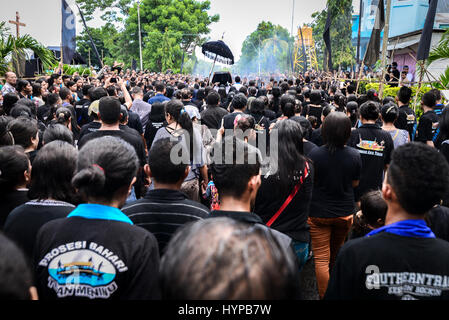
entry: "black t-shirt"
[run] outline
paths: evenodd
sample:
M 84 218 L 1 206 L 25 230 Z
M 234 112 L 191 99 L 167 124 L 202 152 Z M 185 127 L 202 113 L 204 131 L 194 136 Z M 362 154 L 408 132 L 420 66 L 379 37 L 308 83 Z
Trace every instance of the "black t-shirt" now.
M 7 218 L 11 211 L 23 204 L 29 201 L 28 194 L 28 190 L 20 191 L 16 190 L 11 192 L 0 194 L 0 230 L 2 230 Z
M 144 136 L 147 146 L 148 151 L 151 147 L 154 139 L 158 130 L 163 127 L 165 127 L 169 124 L 166 121 L 158 122 L 153 121 L 149 120 L 146 127 Z
M 391 154 L 394 149 L 394 144 L 391 136 L 389 132 L 383 130 L 375 124 L 364 124 L 359 128 L 352 131 L 350 140 L 347 145 L 358 150 L 361 156 L 362 162 L 362 166 L 360 184 L 355 190 L 356 201 L 358 201 L 362 195 L 369 191 L 381 189 L 383 181 L 383 174 L 385 166 L 390 164 Z
M 372 300 L 449 299 L 449 242 L 440 239 L 430 238 L 415 238 L 396 235 L 391 233 L 384 232 L 373 236 L 351 240 L 340 249 L 336 262 L 331 274 L 325 299 L 330 300 Z
M 88 123 L 89 119 L 88 110 L 91 103 L 92 102 L 88 99 L 84 99 L 84 98 L 75 103 L 75 110 L 76 114 L 77 122 L 79 126 L 82 126 Z
M 16 242 L 24 251 L 31 261 L 37 233 L 44 224 L 52 220 L 65 217 L 76 208 L 74 205 L 62 201 L 44 200 L 42 201 L 30 201 L 18 207 L 11 212 L 6 221 L 4 229 L 5 234 Z
M 287 235 L 296 241 L 305 242 L 309 242 L 309 228 L 307 222 L 312 195 L 314 171 L 313 165 L 309 164 L 309 174 L 300 188 L 298 192 L 289 204 L 279 216 L 277 220 L 270 227 Z M 277 212 L 282 206 L 293 191 L 294 187 L 286 192 L 282 193 L 279 190 L 280 181 L 276 175 L 272 175 L 267 177 L 262 177 L 262 182 L 256 197 L 254 212 L 261 217 L 262 221 L 266 224 Z
M 235 118 L 239 115 L 243 115 L 243 113 L 241 112 L 237 112 L 237 111 L 233 113 L 231 113 L 229 114 L 224 116 L 223 121 L 223 125 L 225 129 L 234 129 L 234 124 Z
M 312 142 L 308 141 L 304 141 L 303 144 L 303 151 L 305 156 L 309 157 L 310 153 L 315 149 L 319 147 Z
M 222 120 L 224 116 L 225 116 L 230 113 L 224 109 L 219 107 L 220 106 L 207 106 L 207 109 L 201 112 L 201 123 L 205 125 L 210 129 L 220 129 Z
M 128 110 L 128 124 L 127 124 L 130 128 L 135 129 L 138 133 L 142 135 L 144 133 L 142 124 L 140 118 L 138 114 L 130 110 Z
M 318 122 L 318 126 L 321 126 L 322 122 L 321 118 L 322 114 L 323 108 L 320 104 L 319 106 L 309 104 L 309 109 L 307 114 L 308 116 L 312 116 L 316 117 Z
M 439 120 L 437 114 L 432 110 L 428 111 L 422 115 L 419 121 L 416 134 L 416 141 L 419 141 L 425 143 L 428 141 L 432 141 L 436 136 L 439 124 Z
M 38 232 L 34 254 L 35 276 L 39 297 L 45 300 L 64 299 L 76 300 L 83 299 L 106 299 L 137 300 L 160 299 L 160 292 L 158 286 L 159 255 L 157 242 L 153 235 L 146 230 L 122 221 L 97 219 L 89 219 L 81 217 L 73 217 L 53 220 L 44 225 Z
M 97 121 L 93 121 L 82 126 L 80 133 L 79 140 L 80 140 L 86 135 L 92 132 L 94 132 L 98 131 L 101 127 L 101 122 Z
M 323 146 L 324 144 L 324 143 L 321 132 L 322 132 L 322 128 L 321 127 L 317 129 L 312 131 L 312 132 L 310 140 L 312 142 L 319 147 Z
M 348 147 L 337 149 L 334 154 L 330 154 L 326 145 L 313 150 L 308 157 L 313 161 L 315 168 L 315 175 L 310 212 L 310 217 L 328 218 L 345 217 L 353 214 L 355 210 L 354 190 L 352 183 L 360 179 L 362 163 L 361 156 L 355 149 Z
M 146 161 L 145 149 L 144 144 L 142 139 L 134 135 L 125 132 L 121 130 L 99 130 L 88 134 L 78 141 L 78 148 L 81 149 L 88 141 L 106 136 L 112 136 L 120 138 L 129 143 L 134 147 L 137 155 L 140 161 L 140 165 L 143 167 L 145 165 Z
M 410 137 L 414 136 L 413 135 L 414 127 L 416 123 L 416 117 L 414 112 L 408 105 L 404 105 L 400 107 L 399 108 L 399 114 L 397 119 L 395 123 L 396 128 L 409 131 Z
M 444 240 L 449 241 L 449 208 L 444 206 L 436 206 L 429 211 L 426 216 L 426 220 L 427 224 L 431 229 L 434 233 L 436 237 Z

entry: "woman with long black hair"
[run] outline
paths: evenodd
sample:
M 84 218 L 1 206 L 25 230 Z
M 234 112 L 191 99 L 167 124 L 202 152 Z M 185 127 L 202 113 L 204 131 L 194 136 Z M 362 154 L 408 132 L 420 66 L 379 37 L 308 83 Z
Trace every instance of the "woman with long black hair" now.
M 166 103 L 165 108 L 165 115 L 167 126 L 159 129 L 154 138 L 153 143 L 158 140 L 166 137 L 177 139 L 182 142 L 188 151 L 188 157 L 183 157 L 183 161 L 188 160 L 191 169 L 180 190 L 188 195 L 191 200 L 200 201 L 199 194 L 200 188 L 198 179 L 202 178 L 201 187 L 205 190 L 208 183 L 208 176 L 206 162 L 206 154 L 201 137 L 201 133 L 193 126 L 193 123 L 181 100 L 174 99 Z M 151 153 L 151 148 L 149 152 Z
M 32 200 L 16 208 L 8 215 L 4 229 L 5 233 L 12 239 L 16 241 L 31 259 L 35 240 L 38 231 L 47 221 L 66 217 L 70 212 L 74 210 L 77 203 L 76 194 L 71 182 L 76 169 L 77 157 L 77 152 L 74 146 L 62 141 L 53 141 L 45 145 L 39 152 L 34 161 L 32 170 L 28 196 Z
M 339 249 L 343 244 L 352 224 L 352 219 L 355 209 L 354 189 L 359 183 L 362 163 L 359 151 L 346 146 L 351 134 L 351 121 L 343 112 L 332 112 L 324 120 L 322 128 L 322 134 L 324 145 L 311 151 L 309 157 L 313 162 L 315 170 L 313 193 L 308 222 L 310 229 L 312 248 L 314 255 L 318 289 L 320 297 L 323 298 L 326 291 L 329 279 L 329 275 Z
M 303 156 L 303 138 L 300 124 L 292 120 L 282 120 L 276 124 L 272 130 L 272 135 L 276 131 L 278 151 L 270 156 L 270 168 L 268 173 L 262 177 L 262 183 L 257 195 L 254 212 L 260 216 L 265 224 L 291 237 L 293 241 L 294 248 L 297 255 L 300 269 L 306 264 L 309 253 L 309 243 L 310 237 L 307 222 L 313 186 L 313 167 L 310 161 Z

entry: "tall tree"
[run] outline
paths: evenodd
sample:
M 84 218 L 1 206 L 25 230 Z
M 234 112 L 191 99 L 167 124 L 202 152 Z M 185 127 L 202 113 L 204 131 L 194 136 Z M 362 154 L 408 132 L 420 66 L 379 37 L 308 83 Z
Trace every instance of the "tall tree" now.
M 331 12 L 332 20 L 332 24 L 330 28 L 330 35 L 332 51 L 332 59 L 334 70 L 341 66 L 344 68 L 352 65 L 355 61 L 355 49 L 352 43 L 352 15 L 353 9 L 352 4 L 352 0 L 327 0 L 327 7 Z M 323 38 L 323 34 L 325 30 L 325 26 L 327 18 L 327 10 L 322 10 L 324 11 L 312 13 L 313 22 L 308 25 L 313 28 L 313 36 L 316 44 L 317 58 L 319 62 L 319 65 L 322 69 L 323 56 L 326 49 Z
M 263 21 L 258 25 L 257 29 L 248 36 L 243 43 L 241 56 L 236 69 L 239 73 L 257 73 L 259 69 L 259 65 L 260 63 L 261 72 L 269 72 L 273 71 L 288 72 L 290 68 L 290 62 L 288 58 L 290 53 L 290 49 L 293 45 L 294 40 L 290 35 L 288 30 L 278 25 L 277 26 L 270 22 Z

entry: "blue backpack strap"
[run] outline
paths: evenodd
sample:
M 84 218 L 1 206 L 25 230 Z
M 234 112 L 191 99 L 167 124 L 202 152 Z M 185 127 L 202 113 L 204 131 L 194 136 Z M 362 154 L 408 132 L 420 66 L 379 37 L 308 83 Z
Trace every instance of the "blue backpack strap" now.
M 433 142 L 435 142 L 437 139 L 440 132 L 440 128 L 438 128 L 433 138 Z
M 411 139 L 411 141 L 415 141 L 416 133 L 418 124 L 416 122 L 413 127 L 413 131 Z

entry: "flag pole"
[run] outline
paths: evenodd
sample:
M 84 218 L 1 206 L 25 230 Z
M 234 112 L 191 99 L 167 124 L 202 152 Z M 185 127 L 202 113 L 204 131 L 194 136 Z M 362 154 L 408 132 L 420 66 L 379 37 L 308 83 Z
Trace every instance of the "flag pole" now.
M 383 96 L 386 66 L 388 40 L 389 38 L 389 28 L 390 24 L 391 6 L 392 1 L 391 0 L 387 0 L 386 16 L 385 21 L 384 34 L 383 38 L 382 57 L 382 76 L 380 85 L 379 90 L 379 99 L 382 99 Z

